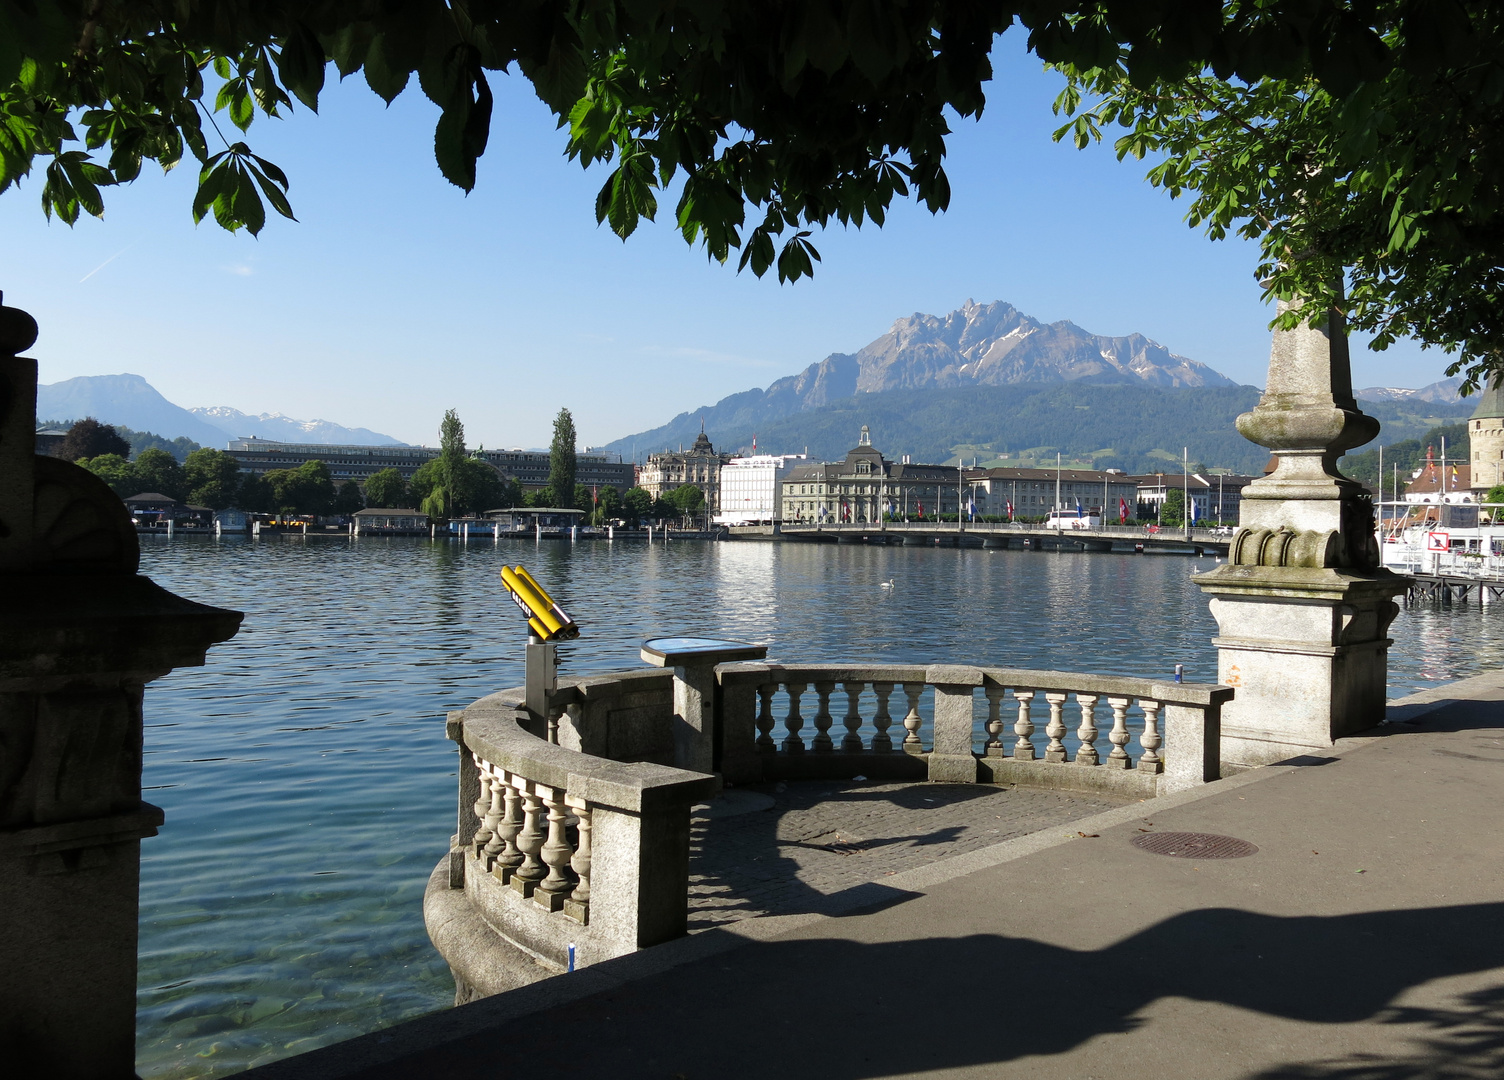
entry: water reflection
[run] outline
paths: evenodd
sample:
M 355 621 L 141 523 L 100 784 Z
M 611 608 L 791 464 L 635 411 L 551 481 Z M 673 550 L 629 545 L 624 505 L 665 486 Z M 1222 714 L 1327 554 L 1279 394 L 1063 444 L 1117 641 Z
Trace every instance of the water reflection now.
M 1190 575 L 1213 564 L 1176 557 L 787 544 L 475 542 L 468 546 L 403 539 L 148 540 L 143 542 L 143 571 L 183 596 L 248 612 L 238 638 L 212 651 L 206 668 L 180 671 L 148 688 L 145 785 L 168 813 L 163 834 L 143 844 L 139 1071 L 146 1078 L 219 1075 L 447 1005 L 453 988 L 422 927 L 421 889 L 454 828 L 454 748 L 443 739 L 443 715 L 492 690 L 521 683 L 523 628 L 497 579 L 502 563 L 525 563 L 580 623 L 584 636 L 560 649 L 563 671 L 581 672 L 638 666 L 640 640 L 666 634 L 700 634 L 770 642 L 774 656 L 790 661 L 967 662 L 1167 677 L 1182 662 L 1193 679 L 1215 677 L 1214 623 Z M 1503 615 L 1466 608 L 1405 610 L 1395 625 L 1391 688 L 1396 695 L 1504 663 Z

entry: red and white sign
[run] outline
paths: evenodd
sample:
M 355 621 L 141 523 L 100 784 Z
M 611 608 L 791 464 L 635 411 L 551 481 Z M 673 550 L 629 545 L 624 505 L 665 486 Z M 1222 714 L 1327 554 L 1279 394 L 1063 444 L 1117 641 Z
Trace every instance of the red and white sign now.
M 1448 552 L 1450 548 L 1450 536 L 1448 532 L 1438 531 L 1427 532 L 1427 552 Z

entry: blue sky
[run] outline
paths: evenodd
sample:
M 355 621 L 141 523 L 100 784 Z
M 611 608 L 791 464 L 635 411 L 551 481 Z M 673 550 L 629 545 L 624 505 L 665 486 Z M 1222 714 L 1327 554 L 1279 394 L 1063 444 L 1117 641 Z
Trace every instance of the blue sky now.
M 1082 152 L 1050 141 L 1057 79 L 1022 51 L 1015 31 L 994 52 L 998 71 L 982 121 L 959 121 L 950 143 L 951 210 L 937 217 L 913 205 L 899 206 L 883 229 L 831 230 L 815 238 L 824 258 L 813 280 L 785 286 L 709 262 L 672 228 L 673 193 L 659 200 L 664 211 L 625 244 L 593 221 L 594 196 L 606 174 L 567 162 L 553 119 L 518 75 L 496 77 L 496 116 L 476 191 L 467 196 L 441 178 L 431 156 L 434 107 L 412 88 L 387 109 L 359 77 L 328 87 L 318 116 L 301 109 L 288 120 L 257 119 L 246 141 L 289 173 L 297 224 L 273 217 L 258 239 L 191 222 L 192 166 L 107 192 L 107 217 L 69 227 L 43 219 L 34 182 L 0 197 L 0 284 L 8 303 L 31 310 L 43 327 L 35 354 L 44 384 L 79 375 L 139 373 L 180 406 L 220 405 L 369 427 L 408 441 L 434 443 L 443 409 L 458 408 L 473 446 L 545 446 L 559 406 L 573 410 L 582 443 L 600 443 L 663 423 L 673 415 L 801 369 L 833 352 L 856 350 L 913 311 L 943 314 L 968 300 L 1004 300 L 1042 321 L 1069 319 L 1097 334 L 1141 333 L 1243 382 L 1263 384 L 1270 317 L 1252 277 L 1257 251 L 1241 241 L 1212 242 L 1183 225 L 1184 207 L 1144 184 L 1142 163 L 1118 163 L 1107 147 Z M 1420 386 L 1442 377 L 1446 357 L 1404 343 L 1381 355 L 1354 348 L 1355 384 Z

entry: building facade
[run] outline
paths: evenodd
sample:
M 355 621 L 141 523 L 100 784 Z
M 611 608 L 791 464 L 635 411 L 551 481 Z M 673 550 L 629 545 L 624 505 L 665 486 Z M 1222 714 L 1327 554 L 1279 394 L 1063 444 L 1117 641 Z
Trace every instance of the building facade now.
M 406 481 L 423 465 L 439 457 L 440 449 L 431 447 L 283 443 L 255 438 L 232 440 L 225 451 L 237 460 L 243 472 L 260 474 L 279 469 L 295 469 L 308 460 L 323 460 L 335 481 L 354 480 L 362 483 L 377 471 L 395 467 Z M 547 487 L 549 474 L 549 453 L 542 451 L 506 450 L 480 450 L 474 454 L 528 490 Z M 614 487 L 622 493 L 634 485 L 634 465 L 611 459 L 612 455 L 586 452 L 577 454 L 576 482 L 594 488 Z
M 1156 519 L 1160 514 L 1170 491 L 1182 491 L 1193 521 L 1235 524 L 1239 521 L 1242 490 L 1256 478 L 1247 476 L 1158 473 L 1124 478 L 1135 483 L 1137 509 L 1134 515 L 1141 519 Z M 1129 497 L 1129 507 L 1135 506 L 1134 497 Z
M 887 461 L 871 444 L 869 429 L 863 426 L 858 443 L 842 462 L 796 465 L 784 479 L 782 503 L 784 523 L 859 523 L 880 521 L 884 512 L 896 520 L 932 520 L 939 515 L 1008 517 L 1041 517 L 1056 507 L 1071 512 L 1079 505 L 1083 514 L 1101 514 L 1104 505 L 1108 507 L 1108 521 L 1116 517 L 1120 499 L 1132 514 L 1138 490 L 1134 481 L 1120 473 L 1062 469 L 985 468 Z
M 1119 521 L 1121 508 L 1126 507 L 1129 516 L 1136 516 L 1137 487 L 1132 478 L 1118 471 L 1060 469 L 995 468 L 986 470 L 989 493 L 988 514 L 1006 516 L 1009 503 L 1013 506 L 1013 517 L 1044 517 L 1055 509 L 1071 514 L 1079 508 L 1082 515 L 1098 515 L 1106 523 Z
M 800 463 L 806 460 L 805 455 L 755 455 L 732 459 L 720 468 L 718 493 L 720 509 L 714 519 L 717 524 L 730 525 L 772 524 L 781 520 L 783 484 L 790 472 Z
M 704 431 L 703 427 L 691 449 L 650 455 L 638 476 L 638 485 L 655 499 L 679 487 L 692 484 L 702 491 L 707 509 L 713 513 L 720 511 L 720 469 L 732 460 L 731 455 L 717 453 Z

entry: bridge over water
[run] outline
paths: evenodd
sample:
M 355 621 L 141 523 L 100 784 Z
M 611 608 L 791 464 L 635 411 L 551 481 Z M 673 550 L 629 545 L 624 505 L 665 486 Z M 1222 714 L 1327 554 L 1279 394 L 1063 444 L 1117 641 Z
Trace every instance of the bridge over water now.
M 946 522 L 887 522 L 781 526 L 780 533 L 785 538 L 821 542 L 984 547 L 995 548 L 1047 548 L 1094 551 L 1141 551 L 1156 550 L 1194 554 L 1226 554 L 1232 538 L 1230 532 L 1220 530 L 1171 528 L 1150 531 L 1141 526 L 1102 526 L 1092 529 L 1058 529 L 1018 523 L 966 523 L 960 526 Z

